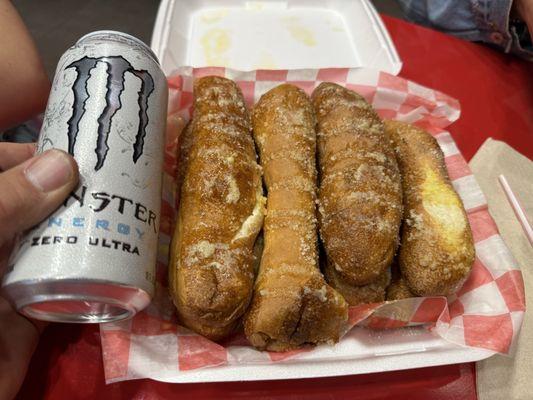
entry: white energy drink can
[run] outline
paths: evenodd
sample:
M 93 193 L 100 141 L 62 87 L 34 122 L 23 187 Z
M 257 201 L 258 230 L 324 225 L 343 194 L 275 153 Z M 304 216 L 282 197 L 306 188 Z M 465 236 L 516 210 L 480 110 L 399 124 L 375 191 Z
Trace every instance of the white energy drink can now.
M 37 319 L 61 322 L 105 322 L 128 318 L 148 305 L 154 292 L 154 280 L 160 212 L 162 171 L 168 90 L 165 77 L 154 54 L 144 43 L 129 35 L 110 31 L 99 31 L 84 36 L 61 57 L 56 72 L 38 144 L 38 153 L 54 147 L 73 154 L 79 166 L 80 184 L 61 207 L 22 238 L 9 263 L 3 283 L 3 293 L 21 313 Z

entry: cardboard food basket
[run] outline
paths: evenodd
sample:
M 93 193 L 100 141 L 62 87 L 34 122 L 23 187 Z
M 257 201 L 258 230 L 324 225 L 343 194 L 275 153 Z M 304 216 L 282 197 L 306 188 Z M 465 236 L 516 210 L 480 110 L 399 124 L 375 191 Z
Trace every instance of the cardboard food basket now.
M 361 93 L 383 117 L 415 123 L 435 136 L 444 153 L 450 179 L 464 203 L 472 229 L 476 248 L 476 258 L 471 276 L 457 294 L 449 297 L 416 298 L 378 304 L 363 305 L 350 308 L 350 329 L 335 347 L 326 345 L 284 353 L 260 352 L 250 346 L 241 332 L 222 343 L 214 343 L 178 325 L 174 309 L 166 288 L 169 247 L 174 224 L 177 201 L 174 182 L 176 171 L 176 131 L 167 138 L 160 239 L 158 253 L 156 295 L 151 305 L 131 320 L 101 325 L 104 366 L 107 383 L 141 377 L 170 382 L 201 382 L 305 378 L 369 373 L 477 361 L 497 353 L 511 354 L 525 312 L 524 289 L 520 270 L 498 233 L 496 226 L 489 214 L 485 198 L 446 127 L 459 118 L 460 106 L 456 100 L 444 94 L 396 76 L 401 68 L 401 62 L 381 20 L 368 0 L 321 0 L 250 1 L 228 0 L 162 0 L 157 18 L 151 45 L 170 81 L 169 114 L 179 115 L 184 125 L 190 117 L 192 105 L 192 84 L 195 77 L 216 74 L 233 79 L 240 85 L 249 107 L 264 93 L 283 82 L 290 82 L 310 93 L 322 80 L 335 82 Z

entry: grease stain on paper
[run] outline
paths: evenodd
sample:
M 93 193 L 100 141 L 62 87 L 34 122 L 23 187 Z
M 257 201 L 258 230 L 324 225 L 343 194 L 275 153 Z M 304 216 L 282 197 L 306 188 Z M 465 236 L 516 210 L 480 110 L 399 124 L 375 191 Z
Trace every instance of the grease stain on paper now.
M 200 19 L 203 23 L 208 24 L 214 24 L 221 21 L 223 19 L 228 15 L 229 11 L 228 9 L 217 9 L 215 10 L 211 10 L 207 11 L 201 15 Z
M 260 11 L 264 9 L 265 7 L 265 6 L 264 2 L 258 1 L 251 1 L 246 3 L 246 8 L 247 10 L 256 11 Z
M 201 43 L 207 65 L 212 66 L 223 66 L 228 64 L 228 58 L 226 53 L 229 49 L 231 44 L 231 40 L 229 32 L 226 29 L 214 28 L 206 32 L 201 39 Z
M 283 19 L 284 26 L 295 40 L 307 46 L 312 47 L 317 44 L 314 34 L 312 30 L 302 25 L 300 21 L 297 17 L 288 17 Z

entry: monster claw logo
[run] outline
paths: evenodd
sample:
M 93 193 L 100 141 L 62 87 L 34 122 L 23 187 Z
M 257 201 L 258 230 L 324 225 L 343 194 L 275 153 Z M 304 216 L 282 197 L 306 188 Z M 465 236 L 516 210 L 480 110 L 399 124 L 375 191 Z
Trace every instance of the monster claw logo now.
M 126 72 L 131 73 L 141 81 L 141 87 L 138 93 L 139 123 L 133 147 L 133 160 L 135 164 L 143 152 L 144 142 L 148 120 L 148 99 L 154 89 L 154 82 L 152 76 L 145 70 L 135 70 L 131 64 L 121 56 L 96 57 L 84 57 L 70 64 L 66 68 L 73 68 L 78 72 L 72 88 L 74 93 L 73 112 L 68 122 L 68 152 L 74 156 L 74 150 L 79 130 L 79 124 L 86 111 L 86 103 L 90 96 L 87 87 L 91 70 L 95 68 L 100 61 L 107 65 L 107 80 L 106 85 L 105 106 L 97 121 L 98 123 L 97 141 L 95 150 L 97 158 L 97 162 L 95 166 L 96 171 L 102 167 L 106 158 L 109 147 L 107 143 L 113 117 L 122 106 L 120 97 L 124 89 Z

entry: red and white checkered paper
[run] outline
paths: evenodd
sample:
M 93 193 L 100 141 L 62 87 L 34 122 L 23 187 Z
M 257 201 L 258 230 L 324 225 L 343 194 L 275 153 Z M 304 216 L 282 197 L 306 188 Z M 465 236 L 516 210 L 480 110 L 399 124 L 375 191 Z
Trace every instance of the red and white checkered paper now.
M 383 118 L 395 119 L 413 123 L 424 128 L 436 137 L 443 151 L 450 178 L 465 205 L 475 241 L 476 257 L 471 275 L 460 291 L 450 298 L 438 297 L 406 299 L 393 302 L 357 306 L 350 309 L 350 322 L 352 327 L 357 324 L 376 329 L 395 328 L 423 324 L 435 334 L 455 344 L 486 349 L 507 355 L 511 352 L 521 325 L 525 309 L 524 288 L 521 272 L 499 234 L 495 223 L 489 214 L 486 201 L 467 164 L 450 135 L 445 128 L 460 117 L 460 107 L 458 101 L 444 94 L 399 77 L 372 70 L 359 69 L 281 70 L 261 70 L 249 72 L 240 72 L 222 68 L 182 68 L 170 77 L 169 114 L 179 114 L 185 121 L 189 119 L 193 100 L 193 78 L 209 75 L 220 75 L 235 80 L 241 88 L 248 105 L 252 106 L 264 92 L 284 82 L 293 83 L 309 93 L 322 81 L 336 82 L 362 94 Z M 153 376 L 153 369 L 163 369 L 168 380 L 195 369 L 222 365 L 253 364 L 269 364 L 295 358 L 300 363 L 315 363 L 319 361 L 358 359 L 358 348 L 348 339 L 349 333 L 336 347 L 326 346 L 284 353 L 260 352 L 250 346 L 241 332 L 221 344 L 214 343 L 178 325 L 173 306 L 167 290 L 167 264 L 176 208 L 176 200 L 174 180 L 176 169 L 176 137 L 167 140 L 160 236 L 157 269 L 156 295 L 150 306 L 131 320 L 100 325 L 106 381 L 110 382 Z

